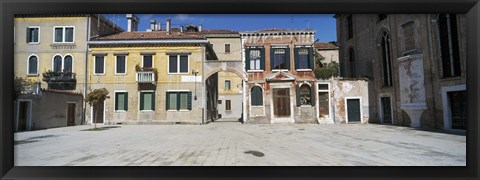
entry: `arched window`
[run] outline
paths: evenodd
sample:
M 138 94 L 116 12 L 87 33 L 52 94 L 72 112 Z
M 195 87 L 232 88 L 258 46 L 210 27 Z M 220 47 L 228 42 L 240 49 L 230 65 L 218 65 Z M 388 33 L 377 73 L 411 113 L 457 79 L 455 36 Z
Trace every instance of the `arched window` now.
M 262 106 L 263 104 L 263 96 L 262 89 L 258 86 L 254 86 L 251 90 L 251 99 L 250 97 L 251 105 L 254 106 Z
M 311 103 L 311 93 L 310 86 L 306 85 L 308 84 L 303 84 L 302 86 L 301 84 L 300 91 L 301 105 L 310 105 Z
M 38 74 L 38 57 L 34 55 L 33 55 L 29 57 L 28 62 L 28 75 L 34 75 Z
M 56 72 L 61 72 L 62 70 L 62 57 L 60 55 L 56 55 L 54 58 L 53 63 L 53 71 Z
M 442 71 L 442 78 L 460 76 L 461 74 L 460 62 L 459 53 L 459 48 L 457 28 L 457 22 L 455 14 L 442 14 L 438 16 L 438 21 L 439 35 L 441 51 Z
M 390 40 L 389 36 L 387 32 L 384 32 L 382 37 L 381 48 L 382 54 L 383 74 L 384 86 L 392 86 L 391 58 L 390 47 Z
M 350 48 L 349 51 L 349 57 L 350 73 L 350 77 L 355 77 L 355 57 L 353 48 Z
M 72 72 L 73 59 L 72 56 L 68 55 L 64 57 L 64 62 L 63 62 L 64 64 L 63 71 L 68 72 Z

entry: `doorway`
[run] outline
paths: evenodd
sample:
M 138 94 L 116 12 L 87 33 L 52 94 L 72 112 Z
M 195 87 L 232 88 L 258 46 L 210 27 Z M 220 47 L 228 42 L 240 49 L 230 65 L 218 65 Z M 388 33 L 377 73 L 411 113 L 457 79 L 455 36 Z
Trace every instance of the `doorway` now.
M 330 111 L 329 110 L 329 92 L 318 92 L 319 112 L 319 118 L 329 118 Z
M 75 124 L 75 111 L 76 103 L 67 103 L 67 126 L 74 126 Z
M 31 101 L 19 101 L 18 108 L 18 112 L 17 127 L 17 131 L 24 131 L 29 130 L 29 128 L 28 124 L 31 120 Z
M 457 129 L 466 130 L 466 108 L 467 110 L 466 103 L 467 99 L 466 98 L 466 91 L 452 91 L 447 93 L 448 95 L 450 106 L 451 117 L 450 117 L 452 122 L 451 125 L 451 129 Z
M 347 118 L 346 116 L 347 122 L 347 123 L 352 122 L 361 122 L 361 110 L 360 99 L 358 98 L 352 98 L 350 99 L 346 99 L 346 103 L 347 109 L 346 107 L 347 114 Z
M 381 97 L 382 115 L 382 123 L 387 123 L 392 124 L 392 115 L 391 98 L 389 97 Z
M 106 102 L 104 102 L 99 105 L 93 106 L 93 112 L 92 110 L 93 116 L 92 114 L 93 119 L 92 124 L 96 123 L 99 124 L 103 124 L 104 122 L 104 103 Z
M 290 92 L 289 88 L 274 88 L 273 91 L 273 98 L 274 116 L 277 118 L 281 118 L 290 117 L 291 112 L 290 105 Z

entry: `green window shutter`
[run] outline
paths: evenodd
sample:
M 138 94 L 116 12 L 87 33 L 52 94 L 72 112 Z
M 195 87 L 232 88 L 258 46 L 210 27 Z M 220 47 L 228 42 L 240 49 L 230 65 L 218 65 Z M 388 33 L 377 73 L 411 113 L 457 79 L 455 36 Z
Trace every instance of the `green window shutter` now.
M 295 69 L 298 69 L 299 67 L 299 53 L 298 52 L 299 48 L 294 48 L 294 61 Z
M 152 94 L 151 99 L 151 110 L 155 111 L 155 92 L 150 93 Z
M 265 70 L 265 58 L 266 60 L 265 55 L 265 50 L 264 48 L 260 48 L 260 56 L 261 54 L 260 61 L 260 69 Z
M 315 86 L 313 81 L 312 83 L 310 97 L 311 101 L 311 105 L 314 106 L 316 105 L 315 101 L 316 99 Z
M 144 93 L 142 92 L 140 92 L 140 110 L 144 110 Z
M 114 109 L 117 110 L 118 110 L 119 103 L 118 105 L 118 103 L 119 93 L 115 93 L 115 105 Z
M 314 69 L 314 59 L 313 52 L 314 54 L 313 49 L 311 46 L 308 51 L 309 55 L 308 59 L 309 63 L 309 67 L 310 69 Z
M 286 63 L 286 69 L 290 70 L 290 48 L 285 48 Z
M 124 99 L 124 103 L 125 111 L 128 111 L 128 92 L 125 92 L 127 93 L 123 93 L 125 94 Z
M 192 92 L 188 92 L 187 99 L 187 106 L 188 110 L 192 110 Z
M 178 91 L 176 94 L 176 98 L 177 102 L 176 107 L 177 111 L 180 110 L 180 105 L 181 101 L 180 94 Z
M 29 28 L 26 28 L 26 42 L 29 43 L 31 38 L 30 35 L 32 34 L 29 32 Z
M 166 106 L 166 110 L 168 110 L 170 105 L 170 101 L 169 92 L 166 92 L 166 102 L 165 100 Z
M 250 68 L 250 50 L 248 47 L 245 51 L 245 70 L 249 70 Z
M 274 66 L 274 48 L 270 47 L 270 70 L 273 70 Z
M 296 101 L 297 107 L 300 107 L 301 105 L 300 89 L 299 84 L 298 83 L 296 86 Z

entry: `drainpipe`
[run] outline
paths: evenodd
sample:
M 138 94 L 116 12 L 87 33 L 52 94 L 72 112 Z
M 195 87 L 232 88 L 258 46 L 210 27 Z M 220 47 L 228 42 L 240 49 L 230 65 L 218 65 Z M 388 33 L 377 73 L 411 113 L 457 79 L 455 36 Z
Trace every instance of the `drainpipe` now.
M 432 82 L 431 86 L 433 97 L 432 99 L 433 103 L 432 109 L 434 116 L 434 128 L 437 129 L 438 129 L 437 123 L 438 119 L 437 120 L 436 114 L 435 93 L 435 86 L 433 78 L 434 76 L 434 68 L 430 68 L 430 82 Z M 435 59 L 433 57 L 432 37 L 430 31 L 431 33 L 431 15 L 427 15 L 427 20 L 426 25 L 427 23 L 427 28 L 428 40 L 429 54 L 431 60 Z M 429 66 L 433 67 L 432 65 Z M 430 61 L 431 63 L 433 62 L 431 61 Z
M 87 88 L 88 88 L 87 84 L 87 80 L 88 56 L 88 44 L 90 36 L 89 37 L 90 31 L 89 26 L 90 28 L 91 18 L 89 14 L 88 14 L 86 18 L 87 22 L 86 29 L 86 43 L 85 56 L 86 60 L 84 64 L 85 64 L 84 71 L 84 86 L 83 99 L 85 100 L 87 93 Z M 82 125 L 86 124 L 86 104 L 84 100 L 83 104 L 82 117 Z
M 202 115 L 202 124 L 205 124 L 205 119 L 207 115 L 206 109 L 207 100 L 205 86 L 205 66 L 205 44 L 202 44 L 202 78 L 201 82 L 202 90 L 202 98 L 203 102 Z M 195 83 L 197 83 L 196 81 L 195 79 Z
M 243 78 L 242 79 L 242 102 L 243 100 L 242 111 L 243 115 L 242 116 L 242 123 L 245 124 L 247 119 L 247 112 L 246 91 L 246 85 L 247 85 L 246 81 L 247 79 L 246 72 L 244 73 L 242 73 Z M 241 49 L 240 54 L 241 52 L 242 68 L 243 69 L 245 70 L 246 62 L 244 62 L 245 60 L 244 55 L 243 40 L 240 36 Z

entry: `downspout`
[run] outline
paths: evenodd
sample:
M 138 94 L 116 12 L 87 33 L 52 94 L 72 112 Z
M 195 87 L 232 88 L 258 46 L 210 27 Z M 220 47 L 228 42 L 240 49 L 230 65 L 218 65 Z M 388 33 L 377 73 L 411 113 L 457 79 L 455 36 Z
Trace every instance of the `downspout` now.
M 247 119 L 246 116 L 247 116 L 247 112 L 246 93 L 246 81 L 247 79 L 246 72 L 244 73 L 242 73 L 242 99 L 243 103 L 242 108 L 242 124 L 245 124 Z M 241 54 L 242 66 L 243 64 L 242 68 L 245 69 L 246 64 L 244 56 L 243 40 L 244 39 L 240 38 L 241 47 L 241 51 L 240 52 Z
M 435 87 L 433 79 L 434 75 L 434 69 L 438 66 L 433 66 L 434 59 L 433 54 L 433 50 L 432 43 L 433 45 L 432 38 L 432 34 L 434 34 L 430 32 L 432 32 L 431 21 L 431 15 L 427 15 L 426 21 L 427 20 L 426 24 L 427 24 L 428 43 L 429 50 L 429 54 L 431 61 L 429 62 L 433 63 L 429 66 L 433 68 L 430 69 L 430 82 L 432 82 L 431 86 L 432 92 L 432 94 L 436 94 L 435 91 Z M 436 116 L 436 108 L 435 97 L 434 95 L 432 99 L 433 103 L 433 107 L 432 110 L 434 114 L 434 128 L 437 129 L 437 122 L 438 120 Z
M 87 93 L 87 87 L 88 89 L 87 82 L 87 76 L 88 70 L 87 72 L 88 64 L 88 50 L 89 44 L 88 46 L 90 35 L 89 37 L 90 31 L 89 27 L 90 27 L 91 18 L 89 14 L 88 14 L 86 18 L 87 19 L 86 32 L 86 43 L 85 56 L 85 60 L 86 60 L 84 64 L 85 64 L 84 71 L 84 91 L 83 96 L 84 100 L 85 100 Z M 83 102 L 83 110 L 82 119 L 82 123 L 86 124 L 86 104 L 87 103 Z
M 205 120 L 207 115 L 206 108 L 207 100 L 205 88 L 205 54 L 205 44 L 202 44 L 202 78 L 201 82 L 202 88 L 202 98 L 203 102 L 202 113 L 202 124 L 205 124 Z

